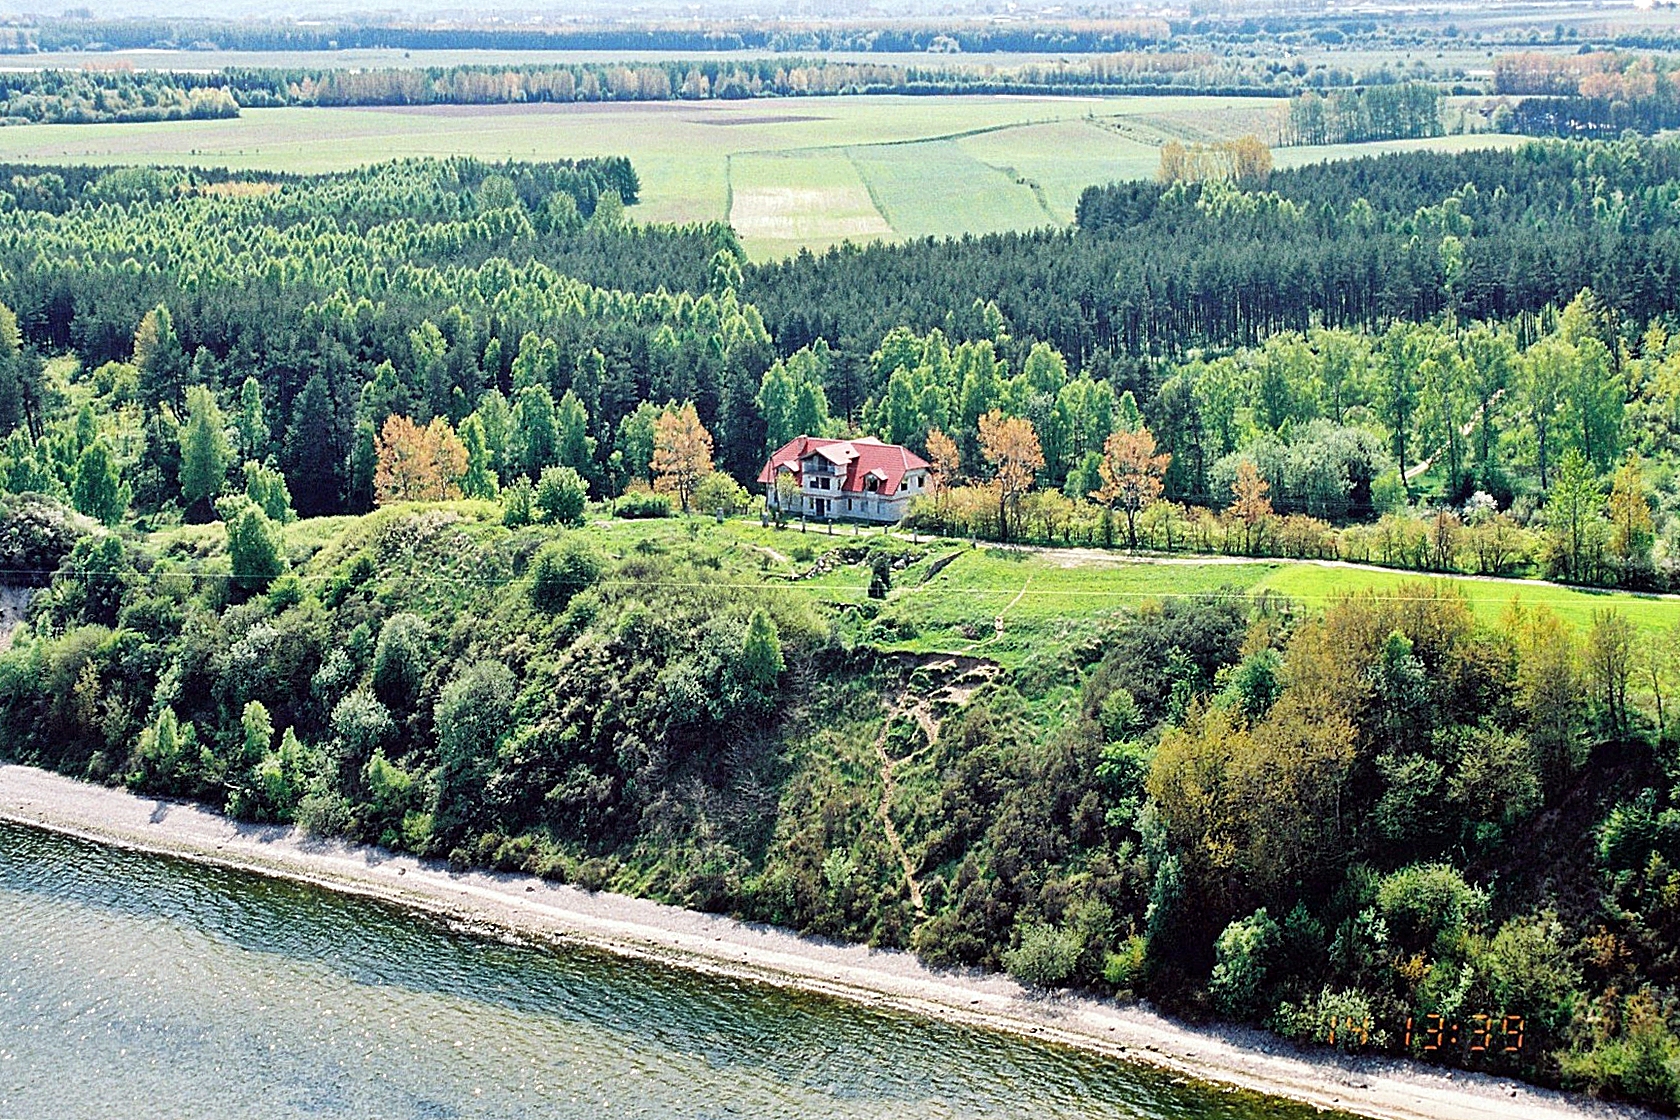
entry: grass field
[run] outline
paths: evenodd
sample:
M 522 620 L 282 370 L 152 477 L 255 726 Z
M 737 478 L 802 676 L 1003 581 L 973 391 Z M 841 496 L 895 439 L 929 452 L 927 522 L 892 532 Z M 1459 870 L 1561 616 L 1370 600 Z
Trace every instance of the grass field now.
M 1014 665 L 1049 651 L 1064 651 L 1104 618 L 1155 598 L 1226 593 L 1283 596 L 1313 613 L 1337 598 L 1356 593 L 1392 594 L 1404 584 L 1438 583 L 1463 596 L 1479 620 L 1497 625 L 1515 601 L 1526 608 L 1545 607 L 1577 630 L 1591 626 L 1594 611 L 1610 607 L 1623 613 L 1652 640 L 1680 625 L 1680 599 L 1568 588 L 1530 580 L 1491 580 L 1301 562 L 1180 557 L 1169 563 L 1132 562 L 1120 555 L 970 546 L 967 541 L 922 540 L 918 562 L 894 577 L 894 588 L 881 613 L 874 644 L 907 651 L 969 653 Z M 741 550 L 766 584 L 835 604 L 864 602 L 871 574 L 862 563 L 837 566 L 817 577 L 788 579 L 811 568 L 812 559 L 831 549 L 862 543 L 880 531 L 839 528 L 834 532 L 765 529 L 749 518 L 717 523 L 701 518 L 691 523 L 698 542 Z M 679 519 L 606 523 L 592 529 L 612 550 L 627 552 L 646 540 L 679 549 L 690 532 Z M 948 562 L 930 577 L 931 568 L 949 556 Z
M 1104 620 L 1154 599 L 1222 594 L 1280 596 L 1313 613 L 1340 597 L 1356 593 L 1393 594 L 1405 584 L 1436 583 L 1463 597 L 1479 620 L 1497 626 L 1514 602 L 1530 609 L 1545 607 L 1578 631 L 1591 626 L 1595 611 L 1608 608 L 1622 612 L 1648 640 L 1666 640 L 1680 622 L 1680 599 L 1570 588 L 1533 580 L 1491 580 L 1304 562 L 1180 556 L 1164 563 L 1130 560 L 1121 554 L 1088 550 L 1029 550 L 922 538 L 918 542 L 894 541 L 892 547 L 912 547 L 916 562 L 893 576 L 893 590 L 862 638 L 879 648 L 920 653 L 969 653 L 1012 666 L 1065 657 L 1066 650 L 1096 636 Z M 679 554 L 691 546 L 727 552 L 735 558 L 716 577 L 845 609 L 866 602 L 871 573 L 864 562 L 818 564 L 829 551 L 868 544 L 881 530 L 844 526 L 833 531 L 766 528 L 750 517 L 720 522 L 698 517 L 633 521 L 597 519 L 587 532 L 605 550 L 621 556 L 649 548 Z M 341 535 L 357 526 L 359 518 L 337 517 L 293 522 L 284 529 L 288 553 L 307 582 L 325 581 L 343 557 Z M 149 540 L 158 551 L 200 556 L 220 556 L 225 546 L 225 530 L 219 524 L 165 528 Z M 470 534 L 500 534 L 500 510 L 494 503 L 460 502 L 450 506 Z
M 1010 664 L 1029 658 L 1040 648 L 1065 648 L 1088 623 L 1153 598 L 1230 592 L 1250 596 L 1273 593 L 1315 611 L 1339 597 L 1357 593 L 1391 594 L 1404 584 L 1438 581 L 1463 596 L 1481 622 L 1497 624 L 1515 601 L 1530 609 L 1544 605 L 1570 626 L 1589 627 L 1595 610 L 1611 607 L 1624 613 L 1642 632 L 1653 637 L 1680 624 L 1680 601 L 1620 593 L 1570 589 L 1535 581 L 1495 581 L 1281 561 L 1129 563 L 1122 559 L 1089 561 L 999 548 L 970 549 L 960 542 L 950 547 L 966 550 L 925 584 L 915 584 L 914 571 L 902 582 L 885 618 L 915 631 L 893 643 L 921 652 L 954 651 L 982 654 Z M 994 629 L 999 616 L 1005 621 L 1001 635 Z
M 1282 102 L 1254 98 L 1118 97 L 869 97 L 655 103 L 250 110 L 233 120 L 96 125 L 45 125 L 0 130 L 0 161 L 109 164 L 154 163 L 313 172 L 339 170 L 396 157 L 465 155 L 507 160 L 628 154 L 642 178 L 643 194 L 633 216 L 649 221 L 731 220 L 752 254 L 761 259 L 838 242 L 1022 229 L 1070 222 L 1080 193 L 1086 185 L 1154 174 L 1160 146 L 1170 140 L 1203 141 L 1267 131 Z M 1419 142 L 1276 150 L 1278 166 L 1418 146 L 1452 149 L 1513 143 L 1512 137 L 1480 135 Z

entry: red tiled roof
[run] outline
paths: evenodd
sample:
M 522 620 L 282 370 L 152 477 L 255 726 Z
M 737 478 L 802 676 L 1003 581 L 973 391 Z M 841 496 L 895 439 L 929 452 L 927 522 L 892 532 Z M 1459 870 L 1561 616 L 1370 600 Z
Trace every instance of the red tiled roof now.
M 865 494 L 864 480 L 873 473 L 879 480 L 876 492 L 890 496 L 896 494 L 904 474 L 911 470 L 930 466 L 925 460 L 900 445 L 885 444 L 872 437 L 850 440 L 838 440 L 799 435 L 774 453 L 761 471 L 757 481 L 769 485 L 778 471 L 785 467 L 799 477 L 801 460 L 815 453 L 846 469 L 842 478 L 839 492 L 843 494 Z

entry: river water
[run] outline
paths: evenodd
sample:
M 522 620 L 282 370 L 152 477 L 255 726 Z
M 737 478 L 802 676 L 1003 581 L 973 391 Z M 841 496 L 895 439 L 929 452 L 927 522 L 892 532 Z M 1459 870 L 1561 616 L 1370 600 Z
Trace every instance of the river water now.
M 1059 1048 L 591 953 L 502 943 L 375 902 L 263 877 L 114 849 L 0 823 L 0 1120 L 76 1120 L 80 1118 L 518 1118 L 965 1117 L 1298 1120 L 1317 1114 L 1306 1107 L 1176 1082 L 1158 1072 Z

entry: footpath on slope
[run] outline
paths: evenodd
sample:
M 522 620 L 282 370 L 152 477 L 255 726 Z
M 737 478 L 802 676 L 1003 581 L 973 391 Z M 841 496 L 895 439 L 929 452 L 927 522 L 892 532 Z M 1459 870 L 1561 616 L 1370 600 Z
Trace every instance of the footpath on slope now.
M 603 892 L 592 893 L 530 877 L 478 872 L 459 873 L 372 847 L 320 841 L 291 828 L 240 824 L 196 805 L 145 798 L 19 765 L 0 765 L 0 819 L 85 839 L 295 880 L 414 908 L 481 928 L 591 947 L 696 971 L 819 993 L 877 1008 L 896 1010 L 1142 1061 L 1197 1080 L 1215 1082 L 1383 1120 L 1560 1120 L 1581 1117 L 1642 1119 L 1656 1114 L 1593 1102 L 1497 1078 L 1435 1069 L 1399 1060 L 1362 1058 L 1298 1049 L 1260 1031 L 1186 1026 L 1142 1008 L 1088 998 L 1035 996 L 1004 976 L 930 970 L 907 953 L 817 941 L 779 930 Z

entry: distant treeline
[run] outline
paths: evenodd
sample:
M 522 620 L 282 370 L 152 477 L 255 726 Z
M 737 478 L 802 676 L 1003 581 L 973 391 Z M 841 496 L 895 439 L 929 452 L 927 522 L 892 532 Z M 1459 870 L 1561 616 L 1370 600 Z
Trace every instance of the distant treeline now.
M 1495 92 L 1521 99 L 1499 110 L 1494 121 L 1501 130 L 1530 135 L 1569 137 L 1612 137 L 1628 130 L 1649 134 L 1680 125 L 1680 86 L 1672 58 L 1601 51 L 1569 56 L 1528 53 L 1505 56 L 1495 61 Z
M 371 69 L 313 68 L 240 68 L 200 72 L 137 71 L 122 65 L 106 69 L 25 71 L 0 75 L 0 115 L 15 123 L 82 123 L 236 116 L 242 107 L 540 103 L 731 99 L 848 94 L 1012 94 L 1281 96 L 1300 86 L 1294 73 L 1190 51 L 1170 55 L 1135 53 L 1013 67 L 905 66 L 792 58 L 693 60 Z
M 921 52 L 926 51 L 1098 53 L 1132 49 L 1164 42 L 1173 35 L 1171 24 L 1161 19 L 1106 20 L 1070 25 L 1002 25 L 957 22 L 883 27 L 875 25 L 792 25 L 743 22 L 674 27 L 605 25 L 595 27 L 529 28 L 335 24 L 303 25 L 276 22 L 139 19 L 110 21 L 50 20 L 31 30 L 27 40 L 43 51 L 90 48 L 133 49 L 166 46 L 246 51 L 296 51 L 353 49 L 460 50 L 740 51 L 745 50 L 873 52 Z
M 81 72 L 59 71 L 12 72 L 0 74 L 0 124 L 128 122 L 226 118 L 239 116 L 240 104 L 223 78 L 207 74 L 173 74 L 118 70 Z
M 1466 317 L 1507 319 L 1567 300 L 1588 286 L 1639 322 L 1674 309 L 1680 286 L 1680 234 L 1671 181 L 1680 176 L 1680 148 L 1668 143 L 1622 142 L 1602 146 L 1553 142 L 1505 152 L 1409 153 L 1272 172 L 1266 191 L 1242 191 L 1229 184 L 1124 183 L 1086 190 L 1077 209 L 1079 232 L 1040 232 L 833 250 L 756 268 L 745 288 L 780 343 L 792 350 L 821 336 L 843 351 L 869 346 L 895 325 L 946 328 L 950 311 L 993 300 L 1016 331 L 1049 341 L 1077 365 L 1102 365 L 1114 358 L 1174 354 L 1198 346 L 1254 343 L 1282 330 L 1308 330 L 1316 324 L 1374 329 L 1395 318 L 1425 320 L 1451 307 Z

